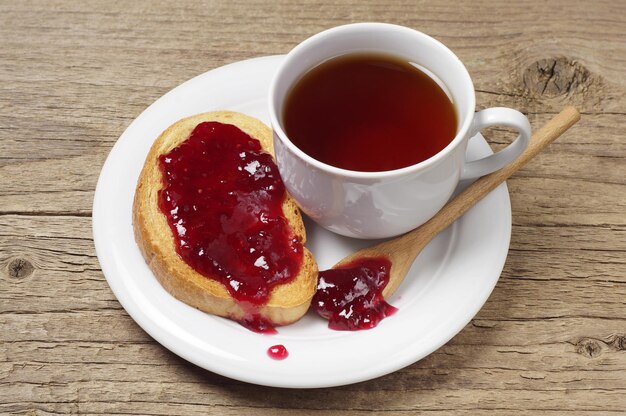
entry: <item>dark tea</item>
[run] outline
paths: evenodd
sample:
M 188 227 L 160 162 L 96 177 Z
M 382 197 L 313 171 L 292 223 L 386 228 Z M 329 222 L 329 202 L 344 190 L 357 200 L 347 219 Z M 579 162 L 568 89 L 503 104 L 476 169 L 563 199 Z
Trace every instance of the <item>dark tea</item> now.
M 349 170 L 370 172 L 394 170 L 412 165 L 428 159 L 446 147 L 456 135 L 457 123 L 454 105 L 442 88 L 430 77 L 411 63 L 394 56 L 368 53 L 342 55 L 326 61 L 306 73 L 294 86 L 286 98 L 283 115 L 283 123 L 287 136 L 300 149 L 317 160 L 333 166 Z

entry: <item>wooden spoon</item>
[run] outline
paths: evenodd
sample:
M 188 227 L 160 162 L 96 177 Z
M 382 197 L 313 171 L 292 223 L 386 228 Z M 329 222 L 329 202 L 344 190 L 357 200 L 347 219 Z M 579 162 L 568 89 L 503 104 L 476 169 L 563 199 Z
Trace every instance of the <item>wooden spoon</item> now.
M 500 170 L 480 178 L 451 200 L 434 216 L 428 221 L 414 230 L 401 236 L 373 246 L 360 250 L 338 262 L 333 268 L 365 258 L 372 257 L 387 257 L 392 263 L 388 284 L 383 291 L 384 298 L 388 298 L 393 294 L 405 277 L 414 260 L 428 243 L 439 233 L 445 229 L 481 199 L 512 175 L 580 119 L 580 113 L 573 107 L 567 107 L 553 118 L 532 136 L 529 146 L 518 158 Z

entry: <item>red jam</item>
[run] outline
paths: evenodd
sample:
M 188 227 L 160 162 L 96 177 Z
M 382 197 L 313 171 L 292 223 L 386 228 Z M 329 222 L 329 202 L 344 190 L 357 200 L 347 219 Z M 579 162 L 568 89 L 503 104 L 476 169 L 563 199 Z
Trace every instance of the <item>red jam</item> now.
M 275 360 L 283 360 L 288 357 L 289 354 L 287 350 L 284 346 L 285 345 L 278 344 L 280 345 L 275 345 L 268 348 L 267 353 L 269 357 Z
M 382 294 L 383 290 L 389 282 L 389 275 L 391 268 L 391 263 L 388 259 L 382 257 L 359 259 L 346 265 L 320 272 L 317 291 L 311 304 L 321 316 L 329 320 L 329 328 L 336 330 L 347 330 L 354 331 L 374 328 L 383 319 L 395 313 L 397 309 L 386 302 Z
M 159 207 L 166 217 L 175 239 L 176 250 L 183 260 L 199 273 L 218 280 L 225 286 L 233 298 L 253 310 L 266 303 L 274 286 L 289 282 L 297 275 L 302 262 L 303 250 L 301 242 L 294 236 L 282 210 L 282 206 L 286 192 L 277 168 L 271 156 L 262 150 L 260 142 L 232 125 L 215 122 L 203 122 L 196 126 L 189 138 L 168 153 L 160 156 L 160 166 L 163 176 L 164 187 L 159 193 Z M 252 314 L 241 323 L 252 329 L 265 333 L 271 324 Z
M 250 308 L 253 310 L 247 314 L 244 318 L 238 321 L 241 325 L 250 330 L 257 333 L 264 334 L 276 334 L 277 332 L 272 323 L 268 320 L 259 314 L 254 312 L 254 308 Z

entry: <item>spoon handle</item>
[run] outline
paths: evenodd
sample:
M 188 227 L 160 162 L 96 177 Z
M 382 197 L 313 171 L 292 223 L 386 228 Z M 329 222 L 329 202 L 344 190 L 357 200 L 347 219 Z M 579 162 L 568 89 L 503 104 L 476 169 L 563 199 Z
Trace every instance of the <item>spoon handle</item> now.
M 446 228 L 462 215 L 477 202 L 503 182 L 533 158 L 580 119 L 580 113 L 573 107 L 569 106 L 564 109 L 533 135 L 527 148 L 520 156 L 508 165 L 497 171 L 482 177 L 469 186 L 448 203 L 434 216 L 427 222 L 418 228 L 406 234 L 401 238 L 406 244 L 414 243 L 419 246 L 418 251 L 435 236 Z

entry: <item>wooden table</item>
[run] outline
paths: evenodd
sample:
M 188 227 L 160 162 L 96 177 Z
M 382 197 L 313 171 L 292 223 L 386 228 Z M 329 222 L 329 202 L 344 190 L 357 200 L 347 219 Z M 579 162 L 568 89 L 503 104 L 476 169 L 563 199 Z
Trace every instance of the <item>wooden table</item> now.
M 0 1 L 0 414 L 307 415 L 311 413 L 357 415 L 368 413 L 460 415 L 491 414 L 605 415 L 626 413 L 626 33 L 626 3 L 610 1 L 449 2 L 265 2 L 130 2 L 124 5 L 106 1 Z M 421 30 L 445 42 L 465 63 L 474 79 L 479 107 L 510 106 L 525 112 L 536 129 L 568 103 L 576 105 L 583 115 L 581 122 L 508 182 L 513 210 L 513 234 L 507 263 L 495 291 L 475 319 L 447 345 L 416 364 L 378 379 L 340 388 L 317 390 L 291 390 L 261 387 L 227 379 L 191 365 L 156 343 L 125 313 L 107 285 L 95 255 L 91 231 L 92 196 L 102 164 L 119 135 L 142 110 L 174 86 L 209 69 L 251 57 L 285 53 L 297 43 L 324 28 L 355 21 L 395 22 Z M 493 129 L 487 134 L 495 148 L 507 141 L 510 133 Z

